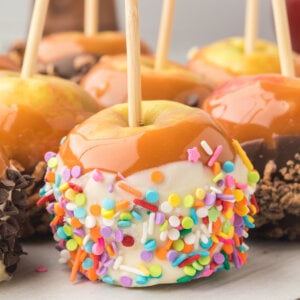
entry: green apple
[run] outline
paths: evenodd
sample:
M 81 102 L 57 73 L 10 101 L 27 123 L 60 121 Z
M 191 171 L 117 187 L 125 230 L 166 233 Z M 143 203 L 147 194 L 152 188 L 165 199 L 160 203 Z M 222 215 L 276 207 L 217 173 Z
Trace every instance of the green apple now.
M 31 78 L 25 79 L 20 78 L 18 73 L 9 73 L 5 72 L 0 74 L 0 138 L 2 146 L 9 159 L 15 159 L 24 166 L 26 170 L 32 169 L 38 161 L 43 160 L 43 156 L 45 152 L 50 150 L 55 151 L 60 140 L 66 134 L 77 124 L 81 122 L 94 113 L 98 111 L 98 107 L 94 100 L 82 89 L 73 83 L 68 81 L 53 77 L 39 76 L 35 76 Z

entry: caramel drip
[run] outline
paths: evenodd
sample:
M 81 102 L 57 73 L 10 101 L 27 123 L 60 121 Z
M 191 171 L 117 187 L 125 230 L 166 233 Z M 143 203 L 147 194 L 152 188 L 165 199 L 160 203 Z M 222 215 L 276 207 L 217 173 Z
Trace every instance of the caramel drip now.
M 107 109 L 98 113 L 76 128 L 71 132 L 59 152 L 64 164 L 70 168 L 76 165 L 82 166 L 84 173 L 96 168 L 113 173 L 121 172 L 125 177 L 136 172 L 173 162 L 182 161 L 187 161 L 188 157 L 187 150 L 196 146 L 201 154 L 200 160 L 206 164 L 209 158 L 199 145 L 202 140 L 206 140 L 213 150 L 221 143 L 224 148 L 220 157 L 221 161 L 234 160 L 234 152 L 230 142 L 223 134 L 222 130 L 215 126 L 208 115 L 197 109 L 194 109 L 171 102 L 171 106 L 162 106 L 165 101 L 150 101 L 143 104 L 143 118 L 145 126 L 131 129 L 127 127 L 124 116 L 120 117 L 120 112 L 115 109 Z M 154 109 L 159 116 L 154 116 L 153 120 L 148 123 L 147 119 Z M 171 107 L 176 104 L 176 109 Z M 117 107 L 124 107 L 123 104 Z
M 278 75 L 263 75 L 265 76 L 244 77 L 234 80 L 225 85 L 218 90 L 208 99 L 204 103 L 203 108 L 224 127 L 228 134 L 242 142 L 258 139 L 263 139 L 269 147 L 274 147 L 274 136 L 279 135 L 300 135 L 300 79 L 295 79 L 282 77 Z

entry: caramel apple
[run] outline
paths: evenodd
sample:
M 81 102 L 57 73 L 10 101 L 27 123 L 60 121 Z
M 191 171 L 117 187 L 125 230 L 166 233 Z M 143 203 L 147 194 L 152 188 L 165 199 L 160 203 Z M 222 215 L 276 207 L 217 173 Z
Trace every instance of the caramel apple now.
M 238 269 L 246 262 L 248 248 L 244 242 L 244 237 L 248 236 L 248 229 L 254 227 L 252 215 L 258 210 L 253 194 L 258 175 L 238 143 L 229 139 L 207 114 L 201 110 L 171 101 L 142 101 L 142 127 L 128 127 L 128 103 L 116 105 L 102 110 L 73 129 L 61 145 L 57 155 L 49 155 L 46 162 L 48 167 L 39 203 L 48 203 L 47 209 L 53 216 L 50 224 L 61 255 L 59 262 L 68 264 L 72 269 L 70 280 L 75 280 L 77 274 L 82 274 L 90 280 L 130 287 L 139 287 L 168 283 L 181 283 L 208 276 L 221 269 L 229 269 L 232 264 Z M 54 181 L 57 177 L 61 178 L 60 182 Z
M 193 106 L 199 106 L 203 100 L 209 96 L 212 91 L 211 86 L 202 81 L 198 75 L 188 70 L 184 66 L 169 61 L 164 68 L 157 70 L 154 68 L 155 58 L 141 55 L 141 74 L 142 96 L 144 100 L 159 99 L 163 99 L 172 100 Z M 127 101 L 127 66 L 126 55 L 117 55 L 113 56 L 103 56 L 100 60 L 82 79 L 81 86 L 92 96 L 96 99 L 100 107 L 107 107 Z
M 256 193 L 260 207 L 260 213 L 257 217 L 257 225 L 261 227 L 259 233 L 272 237 L 279 238 L 300 239 L 299 223 L 300 217 L 299 194 L 300 128 L 300 121 L 299 117 L 300 109 L 299 101 L 300 93 L 300 80 L 276 75 L 261 75 L 259 76 L 246 76 L 235 79 L 225 84 L 218 89 L 203 103 L 203 107 L 226 131 L 230 136 L 239 140 L 252 161 L 255 167 L 263 176 Z
M 266 73 L 281 73 L 280 63 L 277 45 L 265 40 L 255 40 L 254 49 L 252 53 L 248 54 L 245 53 L 244 44 L 244 39 L 237 37 L 230 38 L 215 42 L 202 48 L 195 48 L 191 49 L 188 55 L 188 67 L 193 71 L 197 72 L 209 82 L 210 82 L 216 87 L 229 80 L 240 75 L 252 75 Z M 300 76 L 300 57 L 294 53 L 295 72 Z

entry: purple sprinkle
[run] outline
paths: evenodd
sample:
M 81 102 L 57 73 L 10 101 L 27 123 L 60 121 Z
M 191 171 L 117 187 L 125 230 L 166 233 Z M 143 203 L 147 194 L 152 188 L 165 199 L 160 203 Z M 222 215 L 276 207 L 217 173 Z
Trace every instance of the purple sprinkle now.
M 130 287 L 132 284 L 132 279 L 130 277 L 126 276 L 121 276 L 120 279 L 121 286 L 122 285 L 125 287 Z
M 221 264 L 223 263 L 225 259 L 223 254 L 221 253 L 216 253 L 213 255 L 213 259 L 215 263 L 220 265 Z
M 102 227 L 100 231 L 101 235 L 106 238 L 110 236 L 112 233 L 112 229 L 109 227 Z
M 115 241 L 120 243 L 121 242 L 123 241 L 123 235 L 124 237 L 122 230 L 118 229 L 116 230 L 115 231 Z
M 236 214 L 234 217 L 234 226 L 239 227 L 243 225 L 244 223 L 244 221 L 242 217 Z
M 50 152 L 46 152 L 44 156 L 44 159 L 47 163 L 52 157 L 56 157 L 57 154 L 53 152 L 49 151 Z
M 111 245 L 113 249 L 115 254 L 118 254 L 119 250 L 115 241 L 113 241 L 112 240 Z
M 223 200 L 234 200 L 235 199 L 234 195 L 222 194 L 217 194 L 217 198 Z
M 80 228 L 74 228 L 73 231 L 74 234 L 80 237 L 84 237 L 85 235 L 84 230 Z
M 68 210 L 66 210 L 68 217 L 73 218 L 74 216 L 74 211 Z
M 142 251 L 140 255 L 140 256 L 143 261 L 148 262 L 152 260 L 153 256 L 152 252 L 146 251 Z
M 209 193 L 207 194 L 206 195 L 204 201 L 206 206 L 210 206 L 214 204 L 216 199 L 216 198 L 215 194 Z
M 54 202 L 50 202 L 52 203 L 49 203 L 47 207 L 46 208 L 46 209 L 49 214 L 53 214 L 54 212 Z
M 217 184 L 218 187 L 222 187 L 224 184 L 224 179 L 223 181 L 222 179 L 218 181 Z
M 98 272 L 96 272 L 99 277 L 102 277 L 103 276 L 107 273 L 108 269 L 107 267 L 102 266 L 101 268 L 96 271 Z
M 163 223 L 165 220 L 165 215 L 163 213 L 159 212 L 157 212 L 155 216 L 155 223 L 158 225 L 164 224 Z
M 237 253 L 237 251 L 234 247 L 233 252 L 233 259 L 236 269 L 240 269 L 241 267 L 241 263 Z
M 108 268 L 114 264 L 115 260 L 114 259 L 110 259 L 106 261 L 106 263 L 105 261 L 103 265 Z
M 100 259 L 102 263 L 103 263 L 108 260 L 108 254 L 105 252 L 101 255 Z
M 108 192 L 111 193 L 113 192 L 114 188 L 113 184 L 109 184 L 108 188 Z
M 62 177 L 64 181 L 69 181 L 71 178 L 71 173 L 70 169 L 66 168 L 63 170 L 63 172 Z
M 82 170 L 80 166 L 74 166 L 71 170 L 71 174 L 73 178 L 79 178 L 81 176 L 82 172 Z
M 172 262 L 176 260 L 174 259 L 177 259 L 179 255 L 177 251 L 173 250 L 169 250 L 167 253 L 167 257 L 168 261 Z

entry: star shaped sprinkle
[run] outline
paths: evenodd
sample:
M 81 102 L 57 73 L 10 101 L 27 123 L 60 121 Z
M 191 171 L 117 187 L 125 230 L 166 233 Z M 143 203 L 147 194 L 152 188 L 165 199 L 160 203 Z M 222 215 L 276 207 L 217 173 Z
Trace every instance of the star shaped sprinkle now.
M 192 148 L 187 150 L 188 154 L 188 161 L 193 162 L 197 162 L 199 159 L 200 158 L 200 154 L 197 148 L 198 147 L 194 147 Z

